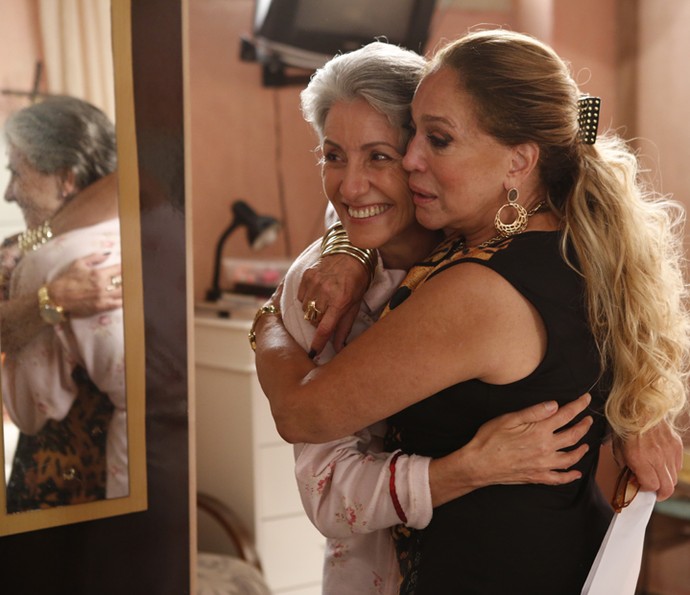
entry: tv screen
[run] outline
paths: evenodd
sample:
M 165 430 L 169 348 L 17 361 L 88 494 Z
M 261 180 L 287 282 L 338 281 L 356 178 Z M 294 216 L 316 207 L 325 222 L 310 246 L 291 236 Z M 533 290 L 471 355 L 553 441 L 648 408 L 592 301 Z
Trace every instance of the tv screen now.
M 384 38 L 389 42 L 422 53 L 428 36 L 428 31 L 436 0 L 256 0 L 253 30 L 256 45 L 260 60 L 278 59 L 284 64 L 313 70 L 321 66 L 336 53 L 354 50 L 378 38 Z

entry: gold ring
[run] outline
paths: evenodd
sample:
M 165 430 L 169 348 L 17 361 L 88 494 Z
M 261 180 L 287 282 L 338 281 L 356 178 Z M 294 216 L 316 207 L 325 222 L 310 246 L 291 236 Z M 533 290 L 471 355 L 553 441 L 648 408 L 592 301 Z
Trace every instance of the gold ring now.
M 113 288 L 117 288 L 121 287 L 122 283 L 122 276 L 119 274 L 111 277 L 111 284 Z
M 315 300 L 310 300 L 307 305 L 307 308 L 304 315 L 304 319 L 310 322 L 316 321 L 318 317 L 321 312 L 317 309 Z

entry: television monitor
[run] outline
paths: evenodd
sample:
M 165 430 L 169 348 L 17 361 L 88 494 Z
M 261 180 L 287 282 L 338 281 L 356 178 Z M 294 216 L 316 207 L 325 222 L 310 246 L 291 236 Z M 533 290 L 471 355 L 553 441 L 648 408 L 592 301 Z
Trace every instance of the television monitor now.
M 337 53 L 351 51 L 369 43 L 378 38 L 384 38 L 389 42 L 423 54 L 436 0 L 255 0 L 253 34 L 257 60 L 265 63 L 277 60 L 284 65 L 311 70 L 318 68 Z

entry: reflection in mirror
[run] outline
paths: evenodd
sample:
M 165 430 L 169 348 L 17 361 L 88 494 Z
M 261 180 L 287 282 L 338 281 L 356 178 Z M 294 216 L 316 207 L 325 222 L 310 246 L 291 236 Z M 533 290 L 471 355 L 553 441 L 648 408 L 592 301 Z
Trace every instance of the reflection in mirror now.
M 102 179 L 116 171 L 117 161 L 114 125 L 101 110 L 80 98 L 53 95 L 15 112 L 4 123 L 10 175 L 4 200 L 16 203 L 21 209 L 26 230 L 5 240 L 2 255 L 6 305 L 11 307 L 24 297 L 37 298 L 38 308 L 14 313 L 12 324 L 25 332 L 0 329 L 3 350 L 2 391 L 6 414 L 19 431 L 6 493 L 8 513 L 124 496 L 128 493 L 123 321 L 122 314 L 119 217 L 83 227 L 79 225 L 53 237 L 52 219 L 70 203 L 78 199 L 80 208 L 73 211 L 72 219 L 81 219 L 80 209 L 89 209 L 89 202 L 110 199 L 109 188 Z M 93 296 L 91 268 L 105 271 L 103 294 Z M 31 320 L 39 313 L 43 324 L 33 331 Z
M 133 487 L 132 477 L 141 475 L 142 461 L 135 462 L 133 474 L 130 455 L 132 394 L 131 375 L 142 368 L 125 353 L 125 322 L 123 306 L 123 280 L 130 282 L 126 254 L 121 257 L 120 218 L 124 206 L 118 206 L 118 177 L 121 189 L 125 166 L 119 164 L 114 121 L 107 113 L 114 101 L 100 96 L 101 109 L 89 96 L 77 97 L 69 86 L 52 84 L 45 92 L 25 94 L 23 104 L 4 117 L 3 132 L 9 178 L 5 184 L 4 199 L 22 213 L 18 233 L 4 233 L 0 256 L 0 331 L 4 458 L 4 512 L 11 514 L 29 511 L 71 508 L 90 503 L 97 507 L 70 520 L 68 513 L 47 518 L 47 526 L 108 515 L 108 509 L 98 505 L 110 500 L 123 502 L 110 512 L 125 512 L 133 490 L 137 498 L 131 509 L 141 509 L 146 486 Z M 63 64 L 53 56 L 46 60 L 48 81 L 64 72 L 82 70 L 80 82 L 103 73 L 83 70 L 84 56 L 62 50 Z M 49 19 L 57 4 L 43 1 L 38 4 L 44 47 L 48 53 L 61 33 L 49 29 L 64 24 L 66 19 Z M 91 3 L 101 9 L 65 15 L 96 31 L 103 29 L 102 16 L 111 14 L 109 0 Z M 114 0 L 113 17 L 129 10 L 128 1 Z M 83 87 L 112 89 L 112 65 L 103 69 L 111 82 Z M 110 34 L 101 53 L 110 56 Z M 66 30 L 61 35 L 67 39 L 74 31 Z M 133 264 L 134 274 L 138 274 L 141 264 Z M 126 117 L 133 127 L 132 112 Z M 131 281 L 140 289 L 140 279 Z M 118 136 L 124 127 L 118 122 Z M 144 408 L 135 406 L 138 415 Z M 118 22 L 129 22 L 120 16 Z

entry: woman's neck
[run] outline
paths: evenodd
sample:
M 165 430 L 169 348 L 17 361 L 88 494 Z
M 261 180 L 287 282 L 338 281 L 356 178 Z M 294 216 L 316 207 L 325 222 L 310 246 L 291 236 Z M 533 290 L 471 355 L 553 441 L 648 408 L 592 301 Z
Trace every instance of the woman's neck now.
M 429 254 L 443 238 L 443 234 L 439 232 L 433 232 L 419 227 L 415 227 L 397 235 L 378 250 L 384 265 L 387 269 L 408 270 L 414 265 Z

